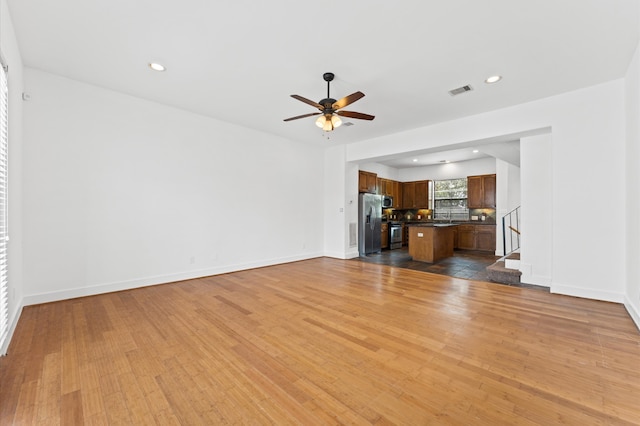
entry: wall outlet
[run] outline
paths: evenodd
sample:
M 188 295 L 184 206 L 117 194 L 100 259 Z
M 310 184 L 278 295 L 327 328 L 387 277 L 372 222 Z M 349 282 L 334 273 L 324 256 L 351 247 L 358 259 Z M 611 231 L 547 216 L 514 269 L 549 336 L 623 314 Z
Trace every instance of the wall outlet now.
M 471 218 L 471 220 L 476 221 L 478 220 L 478 216 L 476 216 L 472 215 Z

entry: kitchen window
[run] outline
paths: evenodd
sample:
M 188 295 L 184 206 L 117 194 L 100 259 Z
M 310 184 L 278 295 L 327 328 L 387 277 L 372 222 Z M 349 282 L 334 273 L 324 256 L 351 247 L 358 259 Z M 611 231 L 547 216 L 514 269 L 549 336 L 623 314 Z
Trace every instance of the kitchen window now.
M 434 181 L 434 219 L 439 220 L 469 220 L 469 210 L 467 206 L 467 177 L 455 179 L 441 180 Z

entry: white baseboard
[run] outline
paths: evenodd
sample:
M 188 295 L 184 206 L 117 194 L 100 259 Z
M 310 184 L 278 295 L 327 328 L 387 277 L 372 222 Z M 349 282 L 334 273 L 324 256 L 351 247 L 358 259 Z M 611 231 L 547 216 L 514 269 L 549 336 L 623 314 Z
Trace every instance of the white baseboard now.
M 171 274 L 155 276 L 123 281 L 69 289 L 51 292 L 29 295 L 24 297 L 22 306 L 26 306 L 100 294 L 113 292 L 192 279 L 263 267 L 322 257 L 324 253 L 309 253 L 307 254 L 259 261 L 240 264 L 226 265 L 218 267 L 194 270 Z
M 348 259 L 352 259 L 360 256 L 358 252 L 356 247 L 355 250 L 352 249 L 345 252 L 333 251 L 325 251 L 324 256 L 333 258 L 346 260 Z
M 629 296 L 625 296 L 624 305 L 627 311 L 638 329 L 640 332 L 640 306 L 636 305 L 634 305 L 628 297 Z
M 522 283 L 529 284 L 546 287 L 551 287 L 552 280 L 551 277 L 538 275 L 529 274 L 525 274 L 525 272 L 522 272 L 521 281 Z M 522 271 L 522 268 L 519 269 Z
M 8 334 L 6 339 L 3 344 L 0 348 L 0 356 L 6 355 L 8 350 L 9 345 L 22 312 L 24 306 L 24 302 L 21 298 L 18 305 L 18 309 L 14 312 L 14 316 L 9 318 L 9 325 Z
M 625 298 L 623 293 L 618 293 L 596 290 L 582 288 L 571 286 L 555 284 L 551 284 L 550 291 L 552 293 L 565 295 L 596 300 L 618 303 L 623 303 Z

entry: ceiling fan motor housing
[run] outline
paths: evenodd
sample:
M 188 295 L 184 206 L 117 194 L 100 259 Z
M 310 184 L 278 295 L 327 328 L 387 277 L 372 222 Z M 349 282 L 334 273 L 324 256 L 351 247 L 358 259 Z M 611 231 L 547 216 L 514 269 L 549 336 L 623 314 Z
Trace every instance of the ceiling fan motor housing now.
M 321 100 L 320 100 L 319 104 L 323 106 L 324 106 L 324 113 L 331 113 L 335 112 L 335 111 L 332 106 L 336 103 L 336 100 L 332 98 L 326 98 Z

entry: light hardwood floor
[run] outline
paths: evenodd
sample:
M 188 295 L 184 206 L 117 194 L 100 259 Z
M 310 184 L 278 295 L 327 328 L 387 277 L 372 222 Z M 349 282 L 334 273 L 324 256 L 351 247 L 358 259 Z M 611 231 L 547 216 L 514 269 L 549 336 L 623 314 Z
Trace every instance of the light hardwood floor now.
M 611 425 L 640 424 L 640 334 L 622 305 L 554 295 L 539 291 L 471 281 L 368 263 L 321 258 L 295 263 L 24 308 L 7 356 L 0 359 L 0 424 L 74 425 L 79 424 L 253 424 L 400 424 L 413 425 L 436 424 L 540 424 Z

